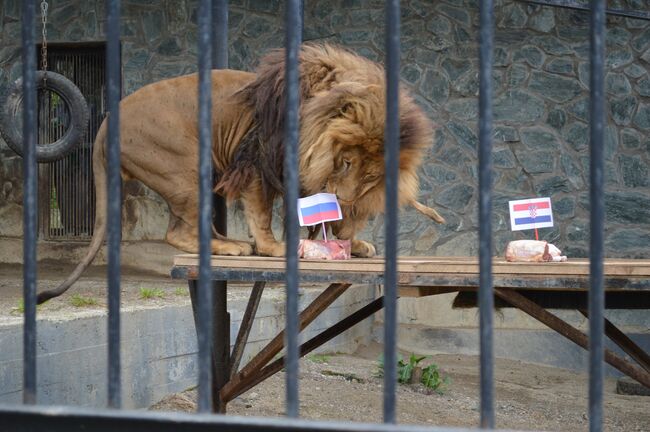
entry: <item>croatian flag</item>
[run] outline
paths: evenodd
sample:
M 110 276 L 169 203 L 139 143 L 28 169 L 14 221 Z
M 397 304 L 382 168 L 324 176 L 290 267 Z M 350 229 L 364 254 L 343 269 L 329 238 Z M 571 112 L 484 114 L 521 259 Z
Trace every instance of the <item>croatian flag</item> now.
M 543 198 L 527 199 L 523 200 L 509 201 L 511 228 L 513 231 L 548 227 L 553 227 L 553 220 L 551 202 L 550 197 Z
M 299 221 L 301 226 L 309 226 L 318 224 L 322 222 L 333 221 L 342 219 L 342 214 L 341 209 L 335 194 L 325 193 L 320 193 L 307 197 L 298 199 L 298 213 Z

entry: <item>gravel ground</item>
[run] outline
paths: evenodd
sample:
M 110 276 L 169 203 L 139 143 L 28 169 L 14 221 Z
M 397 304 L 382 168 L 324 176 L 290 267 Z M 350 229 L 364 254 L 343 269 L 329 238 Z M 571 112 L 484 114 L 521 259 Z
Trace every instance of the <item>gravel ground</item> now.
M 496 421 L 498 428 L 529 430 L 574 431 L 588 431 L 587 404 L 588 376 L 570 371 L 498 358 L 495 365 Z M 377 359 L 382 347 L 376 345 L 362 349 L 353 355 L 338 354 L 313 356 L 302 359 L 300 365 L 300 416 L 307 419 L 376 422 L 382 418 L 382 378 L 378 376 Z M 475 427 L 479 424 L 479 395 L 478 357 L 464 355 L 437 355 L 422 362 L 426 363 L 435 362 L 451 380 L 440 394 L 419 385 L 399 385 L 397 393 L 398 423 L 444 426 Z M 618 395 L 615 391 L 615 379 L 606 379 L 604 415 L 606 431 L 650 431 L 650 397 Z M 228 414 L 248 416 L 265 416 L 276 417 L 284 415 L 284 373 L 280 372 L 228 404 Z M 172 395 L 152 407 L 153 410 L 178 411 L 195 411 L 196 389 Z

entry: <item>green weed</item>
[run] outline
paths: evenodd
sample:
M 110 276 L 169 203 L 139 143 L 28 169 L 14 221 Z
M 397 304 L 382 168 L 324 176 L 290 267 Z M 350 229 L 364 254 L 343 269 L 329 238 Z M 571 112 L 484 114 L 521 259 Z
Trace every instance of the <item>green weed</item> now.
M 450 381 L 448 376 L 443 376 L 436 364 L 432 363 L 422 369 L 422 377 L 420 382 L 426 387 L 435 391 L 441 394 L 446 388 Z M 399 353 L 397 356 L 397 378 L 399 383 L 406 384 L 410 383 L 414 370 L 422 360 L 429 358 L 429 356 L 417 356 L 413 353 L 406 362 Z M 380 377 L 384 375 L 384 360 L 382 355 L 378 360 L 378 371 L 376 375 Z
M 85 297 L 81 295 L 77 294 L 76 294 L 71 297 L 70 302 L 74 307 L 84 307 L 97 305 L 98 303 L 96 299 L 91 297 Z
M 174 291 L 174 295 L 179 296 L 188 296 L 189 294 L 188 290 L 185 288 L 177 287 Z
M 314 363 L 328 363 L 332 357 L 327 355 L 321 354 L 312 354 L 314 355 L 307 356 L 307 360 L 308 360 Z
M 164 298 L 165 294 L 163 290 L 159 288 L 146 288 L 142 287 L 141 289 L 140 287 L 140 298 L 143 299 L 147 300 L 157 298 Z

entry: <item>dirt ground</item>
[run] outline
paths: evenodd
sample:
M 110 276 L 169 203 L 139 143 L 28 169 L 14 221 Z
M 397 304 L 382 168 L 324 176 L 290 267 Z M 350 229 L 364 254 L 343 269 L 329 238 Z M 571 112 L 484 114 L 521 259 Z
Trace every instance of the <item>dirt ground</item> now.
M 496 420 L 498 428 L 529 430 L 572 431 L 588 431 L 587 411 L 588 375 L 562 369 L 497 358 L 495 366 Z M 300 416 L 307 419 L 376 422 L 382 419 L 382 378 L 377 376 L 381 345 L 363 347 L 352 355 L 336 354 L 309 356 L 300 362 Z M 477 427 L 479 420 L 479 370 L 477 357 L 464 355 L 437 355 L 422 361 L 425 365 L 434 361 L 450 379 L 443 393 L 432 392 L 421 385 L 398 385 L 397 398 L 398 423 L 426 425 Z M 156 307 L 166 304 L 190 304 L 186 283 L 157 275 L 136 273 L 123 269 L 122 308 Z M 39 313 L 54 317 L 106 309 L 106 267 L 95 267 L 65 296 L 52 300 L 39 308 Z M 605 384 L 604 422 L 607 431 L 650 431 L 650 397 L 620 395 L 615 392 L 616 380 L 608 377 Z M 267 416 L 276 417 L 284 415 L 284 374 L 280 372 L 228 404 L 228 414 L 248 416 Z M 0 321 L 21 320 L 22 273 L 19 266 L 0 265 Z M 172 395 L 150 408 L 155 410 L 196 411 L 196 389 Z M 71 269 L 45 263 L 39 265 L 39 289 L 55 286 Z M 95 304 L 74 304 L 74 296 L 93 299 Z M 143 298 L 142 291 L 156 291 L 152 297 Z
M 529 430 L 568 431 L 588 431 L 587 406 L 588 376 L 571 371 L 498 358 L 495 365 L 496 423 L 498 428 Z M 353 355 L 338 354 L 309 356 L 300 361 L 300 416 L 307 419 L 376 422 L 382 419 L 383 378 L 377 376 L 378 366 L 377 359 L 382 349 L 378 344 L 361 349 Z M 397 398 L 398 423 L 443 426 L 476 427 L 479 422 L 479 395 L 478 357 L 463 355 L 437 355 L 427 359 L 423 363 L 435 362 L 449 378 L 446 388 L 440 393 L 429 390 L 422 385 L 398 385 Z M 616 380 L 608 378 L 605 387 L 605 431 L 650 431 L 650 397 L 618 395 L 615 390 Z M 247 416 L 266 416 L 275 417 L 284 415 L 284 373 L 280 372 L 228 404 L 228 414 Z M 196 410 L 196 390 L 189 390 L 182 393 L 171 395 L 151 408 L 155 410 L 192 412 Z

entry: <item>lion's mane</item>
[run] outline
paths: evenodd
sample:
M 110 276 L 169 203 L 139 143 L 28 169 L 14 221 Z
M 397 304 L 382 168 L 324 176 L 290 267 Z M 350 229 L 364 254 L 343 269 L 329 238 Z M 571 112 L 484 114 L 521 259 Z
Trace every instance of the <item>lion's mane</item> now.
M 299 154 L 301 193 L 307 195 L 323 191 L 330 177 L 340 163 L 337 157 L 347 149 L 356 148 L 366 164 L 364 174 L 375 173 L 374 180 L 380 179 L 370 188 L 363 189 L 364 178 L 349 178 L 359 185 L 360 196 L 352 203 L 341 203 L 346 217 L 367 216 L 383 211 L 384 201 L 384 183 L 383 176 L 385 105 L 385 77 L 383 67 L 372 61 L 337 46 L 304 44 L 300 53 L 300 135 Z M 244 186 L 256 175 L 260 176 L 265 197 L 269 203 L 283 192 L 285 79 L 285 50 L 279 49 L 271 52 L 262 59 L 256 71 L 256 78 L 239 91 L 234 97 L 253 112 L 253 125 L 239 145 L 228 167 L 220 176 L 217 188 L 229 198 L 236 198 Z M 433 126 L 421 109 L 403 86 L 400 90 L 399 111 L 400 126 L 399 197 L 400 205 L 416 199 L 418 186 L 417 170 L 425 150 L 431 143 Z

